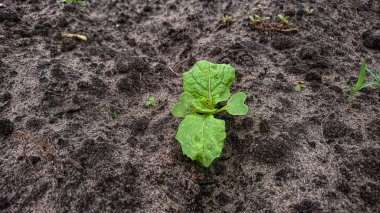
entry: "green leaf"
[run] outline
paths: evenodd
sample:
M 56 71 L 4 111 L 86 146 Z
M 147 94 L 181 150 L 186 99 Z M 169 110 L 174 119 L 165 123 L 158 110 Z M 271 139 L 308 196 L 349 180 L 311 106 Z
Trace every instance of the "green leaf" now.
M 376 85 L 380 86 L 380 71 L 379 69 L 378 73 L 374 73 L 367 69 L 367 70 L 376 81 L 378 83 Z
M 205 105 L 209 108 L 214 108 L 219 102 L 226 101 L 230 96 L 230 87 L 235 77 L 235 70 L 232 66 L 225 64 L 214 64 L 204 60 L 200 60 L 191 69 L 183 74 L 183 83 L 184 91 L 190 93 L 195 99 L 199 99 L 206 100 Z
M 181 94 L 179 98 L 180 102 L 173 106 L 172 113 L 175 117 L 184 117 L 187 115 L 195 113 L 192 109 L 194 97 L 189 93 L 185 92 Z
M 211 114 L 216 111 L 216 109 L 212 107 L 213 108 L 208 108 L 208 104 L 207 106 L 208 100 L 204 98 L 201 99 L 194 99 L 193 102 L 193 110 L 198 113 L 205 114 Z
M 355 91 L 355 92 L 359 90 L 359 89 L 362 85 L 365 79 L 366 69 L 366 59 L 363 59 L 363 61 L 361 69 L 359 75 L 358 80 L 354 89 Z
M 365 70 L 369 73 L 370 73 L 370 74 L 378 83 L 379 85 L 380 83 L 380 70 L 378 73 L 374 73 L 368 69 Z
M 226 137 L 225 128 L 225 122 L 222 120 L 214 118 L 213 115 L 202 115 L 194 114 L 192 115 L 187 115 L 184 120 L 180 123 L 176 138 L 180 142 L 182 149 L 183 153 L 189 157 L 193 160 L 197 160 L 205 167 L 209 167 L 214 159 L 220 156 L 222 150 L 224 145 L 224 141 Z
M 377 74 L 374 74 L 374 77 L 375 79 L 378 83 L 380 86 L 380 69 Z
M 214 108 L 208 108 L 206 105 L 205 100 L 201 99 L 197 99 L 195 100 L 193 96 L 189 93 L 187 92 L 183 92 L 179 98 L 180 102 L 174 106 L 172 110 L 172 114 L 176 117 L 184 117 L 189 114 L 199 113 L 202 114 L 211 114 L 217 110 Z
M 147 100 L 145 104 L 145 105 L 149 107 L 153 107 L 156 106 L 154 99 L 153 95 L 152 97 L 151 95 Z
M 241 92 L 238 92 L 231 96 L 227 103 L 227 112 L 232 115 L 244 115 L 248 113 L 248 106 L 244 103 L 247 97 L 245 93 Z
M 354 88 L 351 89 L 351 94 L 348 99 L 351 100 L 353 100 L 353 98 L 357 91 L 361 89 L 362 88 L 363 88 L 362 86 L 365 79 L 366 71 L 367 70 L 366 67 L 366 60 L 364 57 L 362 65 L 358 78 L 358 80 Z
M 366 87 L 372 86 L 375 85 L 379 86 L 377 82 L 367 82 L 363 84 L 362 84 L 360 88 L 357 90 L 360 90 Z
M 302 88 L 300 84 L 297 84 L 295 87 L 295 91 L 298 92 L 300 92 Z
M 113 111 L 113 118 L 116 120 L 118 120 L 119 114 L 117 111 Z

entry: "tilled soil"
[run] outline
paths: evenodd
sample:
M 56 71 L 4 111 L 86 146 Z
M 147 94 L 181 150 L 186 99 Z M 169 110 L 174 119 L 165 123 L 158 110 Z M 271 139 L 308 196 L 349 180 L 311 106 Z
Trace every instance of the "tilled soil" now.
M 3 0 L 0 10 L 0 211 L 7 212 L 379 212 L 380 205 L 380 88 L 369 88 L 358 92 L 353 103 L 347 101 L 347 91 L 355 84 L 362 58 L 367 58 L 369 70 L 380 70 L 380 2 L 375 0 L 331 0 L 195 1 L 166 0 L 146 1 L 130 0 L 88 1 L 84 4 L 61 4 L 53 0 Z M 247 116 L 233 117 L 224 114 L 220 115 L 227 123 L 227 137 L 222 155 L 207 169 L 185 157 L 175 137 L 180 120 L 171 116 L 171 109 L 181 92 L 181 75 L 199 59 L 206 59 L 215 63 L 228 63 L 236 68 L 238 74 L 231 90 L 247 92 L 250 111 Z M 275 17 L 280 13 L 288 15 L 298 33 L 259 32 L 249 25 L 247 16 L 257 14 Z M 233 15 L 236 21 L 230 26 L 220 26 L 220 17 L 224 14 Z M 61 37 L 61 33 L 77 33 L 87 36 L 87 41 Z M 155 97 L 157 107 L 145 107 L 145 101 L 150 95 Z M 306 81 L 301 92 L 294 92 L 294 85 L 301 80 Z M 308 5 L 316 9 L 313 15 L 306 16 L 304 10 Z

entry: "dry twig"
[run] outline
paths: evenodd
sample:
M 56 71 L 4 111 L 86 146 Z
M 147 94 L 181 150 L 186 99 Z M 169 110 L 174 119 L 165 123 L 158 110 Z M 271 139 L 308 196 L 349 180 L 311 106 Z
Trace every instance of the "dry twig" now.
M 83 35 L 77 34 L 66 33 L 62 33 L 62 37 L 65 38 L 75 38 L 79 39 L 83 41 L 87 41 L 87 37 Z

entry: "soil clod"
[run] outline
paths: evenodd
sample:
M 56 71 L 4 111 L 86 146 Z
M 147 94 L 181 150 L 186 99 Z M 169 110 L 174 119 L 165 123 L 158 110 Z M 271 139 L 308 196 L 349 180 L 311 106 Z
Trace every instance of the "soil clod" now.
M 363 40 L 363 42 L 364 46 L 368 47 L 368 48 L 380 50 L 380 30 L 368 30 L 364 32 L 362 36 Z
M 0 137 L 3 137 L 8 135 L 12 133 L 14 129 L 14 125 L 10 120 L 6 119 L 0 119 Z

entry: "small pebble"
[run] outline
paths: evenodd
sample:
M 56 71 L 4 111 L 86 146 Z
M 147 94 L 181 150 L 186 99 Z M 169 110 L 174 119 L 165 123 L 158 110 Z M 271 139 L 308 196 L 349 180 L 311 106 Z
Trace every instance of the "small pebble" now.
M 37 62 L 37 67 L 40 68 L 44 68 L 50 65 L 51 63 L 52 62 L 42 59 L 38 59 Z

